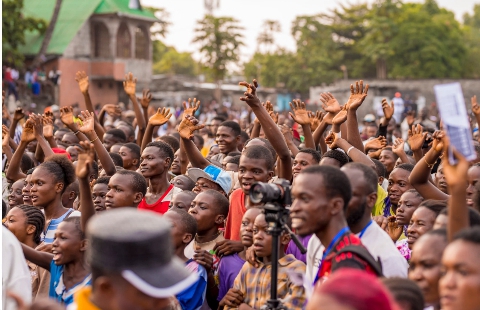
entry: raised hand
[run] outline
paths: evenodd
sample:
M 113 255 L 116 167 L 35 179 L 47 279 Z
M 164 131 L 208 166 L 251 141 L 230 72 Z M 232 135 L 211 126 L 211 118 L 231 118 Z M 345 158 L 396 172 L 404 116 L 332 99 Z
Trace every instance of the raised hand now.
M 165 124 L 171 118 L 172 114 L 170 113 L 170 109 L 166 109 L 165 107 L 163 108 L 158 108 L 157 112 L 149 119 L 149 124 L 153 126 L 161 126 Z
M 16 110 L 15 108 L 13 119 L 18 122 L 19 121 L 25 117 L 25 113 L 23 109 L 21 108 L 17 108 Z
M 130 71 L 129 73 L 125 75 L 125 81 L 123 82 L 124 90 L 128 96 L 135 96 L 136 86 L 137 80 Z
M 81 111 L 81 115 L 79 115 L 80 120 L 81 118 L 82 123 L 80 124 L 79 125 L 78 130 L 85 134 L 90 133 L 94 131 L 94 115 L 92 112 L 86 111 Z
M 288 126 L 284 124 L 279 126 L 280 130 L 286 141 L 290 141 L 293 140 L 293 136 L 292 129 Z
M 269 113 L 272 112 L 274 112 L 273 104 L 269 101 L 267 100 L 265 104 L 263 102 L 262 104 Z
M 122 112 L 121 108 L 119 105 L 111 104 L 105 104 L 103 107 L 103 108 L 107 114 L 108 114 L 111 116 L 120 116 Z
M 341 139 L 338 133 L 336 133 L 332 131 L 330 131 L 328 135 L 325 139 L 325 143 L 329 146 L 330 149 L 334 149 L 338 148 L 337 144 L 339 139 Z
M 331 93 L 322 93 L 321 96 L 320 100 L 322 103 L 322 108 L 327 112 L 335 114 L 339 112 L 341 109 L 341 107 L 339 103 Z
M 347 119 L 347 109 L 345 105 L 340 112 L 334 117 L 332 121 L 333 125 L 335 125 L 339 126 L 344 123 Z
M 387 99 L 386 101 L 386 98 L 383 99 L 382 100 L 382 106 L 383 112 L 385 116 L 386 119 L 389 120 L 393 117 L 394 111 L 394 105 L 393 100 L 389 106 Z
M 296 99 L 298 100 L 293 100 L 293 105 L 291 101 L 290 106 L 293 112 L 289 112 L 289 114 L 293 120 L 297 123 L 301 125 L 309 125 L 310 123 L 309 111 L 306 110 L 306 106 L 305 103 L 300 100 Z
M 178 131 L 181 137 L 185 139 L 193 139 L 195 131 L 201 129 L 205 127 L 206 126 L 202 124 L 198 125 L 198 120 L 194 117 L 190 115 L 184 115 L 184 117 L 181 122 L 178 128 Z
M 433 141 L 432 144 L 432 149 L 439 153 L 443 152 L 444 146 L 444 144 L 445 132 L 437 130 L 434 133 L 432 136 Z
M 9 134 L 9 130 L 7 126 L 6 125 L 2 125 L 2 146 L 5 147 L 9 145 L 9 141 L 10 137 Z
M 325 114 L 324 113 L 320 111 L 316 111 L 316 113 L 309 111 L 309 115 L 311 128 L 311 131 L 314 132 L 318 127 L 324 118 Z
M 257 107 L 261 105 L 260 101 L 256 93 L 256 90 L 258 86 L 258 82 L 255 78 L 252 83 L 253 84 L 250 84 L 246 82 L 240 82 L 239 85 L 247 87 L 247 91 L 244 93 L 244 97 L 240 97 L 240 100 L 245 102 L 251 107 Z
M 53 132 L 54 128 L 53 123 L 53 114 L 52 117 L 50 117 L 45 114 L 44 116 L 43 114 L 42 124 L 43 122 L 43 134 L 45 138 L 52 138 L 53 136 Z
M 149 89 L 144 89 L 143 92 L 143 96 L 139 101 L 141 104 L 143 108 L 148 108 L 149 104 L 152 99 L 152 94 L 151 94 Z
M 346 104 L 347 108 L 348 109 L 357 110 L 361 105 L 364 101 L 367 96 L 369 85 L 367 84 L 363 88 L 363 80 L 359 80 L 361 81 L 359 83 L 357 80 L 355 88 L 353 84 L 352 83 L 350 88 L 351 90 L 351 94 Z
M 30 121 L 32 122 L 34 130 L 34 133 L 36 137 L 43 136 L 43 119 L 40 115 L 32 113 L 29 118 Z
M 80 147 L 76 146 L 75 148 L 77 149 L 78 155 L 77 163 L 75 171 L 76 175 L 78 179 L 84 179 L 88 177 L 90 172 L 92 169 L 93 162 L 95 159 L 95 153 L 93 144 L 88 141 L 80 141 Z
M 407 114 L 405 118 L 407 120 L 407 124 L 410 126 L 408 127 L 412 126 L 415 120 L 415 113 L 414 111 L 411 111 L 407 112 Z
M 395 242 L 399 239 L 403 232 L 403 226 L 397 224 L 395 216 L 389 216 L 387 219 L 388 223 L 385 229 L 385 230 L 393 241 Z
M 385 137 L 381 136 L 378 137 L 367 141 L 364 148 L 365 148 L 366 151 L 373 149 L 375 150 L 382 149 L 387 146 L 387 141 Z
M 32 120 L 30 119 L 28 119 L 25 123 L 22 133 L 21 137 L 21 141 L 27 143 L 35 140 L 36 139 L 34 129 L 34 124 Z
M 405 152 L 404 149 L 405 142 L 404 141 L 402 138 L 397 138 L 394 142 L 392 148 L 393 153 L 399 156 Z
M 269 113 L 270 117 L 271 117 L 275 124 L 278 124 L 278 119 L 279 113 L 276 113 L 272 111 L 270 112 Z
M 61 120 L 67 127 L 74 124 L 73 108 L 70 106 L 66 106 L 68 107 L 64 107 L 60 108 L 60 116 Z
M 441 138 L 443 146 L 443 150 L 446 155 L 450 147 L 453 154 L 453 156 L 458 162 L 454 165 L 451 164 L 448 159 L 443 161 L 443 172 L 445 176 L 446 182 L 449 188 L 466 186 L 467 174 L 470 165 L 466 158 L 459 152 L 453 147 L 451 147 L 447 136 L 443 135 Z
M 78 71 L 76 74 L 75 81 L 77 82 L 82 93 L 83 94 L 84 94 L 88 93 L 89 83 L 89 79 L 85 72 L 83 71 Z
M 427 132 L 423 133 L 423 127 L 419 124 L 415 125 L 417 126 L 412 126 L 412 129 L 408 131 L 408 139 L 407 141 L 412 151 L 416 151 L 420 150 L 426 138 L 427 134 Z
M 188 101 L 188 107 L 187 104 L 184 100 L 183 104 L 184 112 L 183 111 L 184 119 L 186 115 L 190 115 L 194 116 L 196 112 L 199 109 L 200 105 L 200 101 L 197 101 L 196 97 L 195 99 L 194 97 L 193 102 L 191 98 L 189 98 Z

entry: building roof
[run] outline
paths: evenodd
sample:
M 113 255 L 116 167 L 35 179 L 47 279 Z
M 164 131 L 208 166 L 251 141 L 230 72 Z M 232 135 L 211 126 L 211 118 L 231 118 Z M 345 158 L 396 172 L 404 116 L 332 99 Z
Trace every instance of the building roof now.
M 158 20 L 153 13 L 147 10 L 129 8 L 129 0 L 63 0 L 62 4 L 54 31 L 46 53 L 50 55 L 61 55 L 78 32 L 82 26 L 89 18 L 93 14 L 111 14 L 116 13 L 149 20 L 153 22 Z M 47 23 L 51 20 L 56 0 L 24 0 L 23 15 L 44 19 Z M 20 52 L 26 55 L 35 55 L 39 52 L 44 36 L 35 31 L 27 31 L 25 34 L 25 44 L 19 47 Z

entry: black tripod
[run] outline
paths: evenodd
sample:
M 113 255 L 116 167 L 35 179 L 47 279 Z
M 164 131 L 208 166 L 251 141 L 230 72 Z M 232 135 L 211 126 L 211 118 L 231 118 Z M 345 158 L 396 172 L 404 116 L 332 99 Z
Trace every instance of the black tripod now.
M 290 229 L 287 224 L 289 213 L 288 209 L 278 203 L 267 203 L 264 205 L 265 215 L 265 219 L 269 226 L 268 229 L 268 233 L 272 235 L 272 250 L 271 261 L 272 265 L 271 274 L 271 294 L 270 298 L 262 308 L 266 310 L 288 310 L 284 305 L 283 306 L 277 296 L 278 265 L 279 247 L 279 238 L 283 231 L 287 231 L 296 245 L 300 250 L 302 254 L 306 254 L 306 250 L 295 234 Z

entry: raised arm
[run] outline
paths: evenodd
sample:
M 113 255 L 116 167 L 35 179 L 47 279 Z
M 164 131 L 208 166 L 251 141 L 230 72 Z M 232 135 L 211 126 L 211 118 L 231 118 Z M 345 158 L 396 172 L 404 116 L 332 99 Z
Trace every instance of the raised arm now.
M 78 124 L 74 122 L 73 109 L 71 106 L 68 106 L 60 108 L 60 117 L 63 124 L 75 134 L 80 141 L 87 141 L 88 139 L 83 133 L 78 130 Z
M 347 123 L 346 122 L 348 135 L 345 138 L 349 143 L 360 151 L 364 152 L 364 147 L 360 135 L 358 128 L 357 111 L 366 98 L 368 92 L 369 86 L 367 83 L 364 88 L 362 79 L 359 83 L 357 80 L 355 87 L 352 83 L 350 88 L 351 94 L 346 104 L 348 112 Z
M 25 113 L 23 109 L 21 108 L 17 108 L 14 112 L 14 113 L 10 126 L 10 131 L 9 133 L 11 138 L 13 139 L 15 135 L 15 131 L 19 121 L 25 117 Z
M 81 111 L 81 115 L 79 117 L 82 121 L 82 125 L 77 129 L 81 132 L 88 138 L 93 145 L 103 168 L 108 176 L 112 176 L 116 171 L 115 166 L 110 156 L 94 130 L 94 117 L 92 112 L 86 111 Z
M 48 252 L 38 251 L 22 243 L 21 245 L 25 258 L 26 259 L 31 262 L 49 271 L 50 271 L 50 263 L 52 262 L 54 255 Z
M 409 163 L 408 157 L 405 151 L 404 150 L 405 141 L 401 138 L 397 138 L 394 142 L 392 148 L 393 153 L 397 155 L 403 163 Z
M 316 146 L 313 137 L 311 127 L 311 120 L 310 118 L 311 114 L 306 109 L 305 103 L 298 100 L 293 100 L 293 105 L 290 101 L 290 106 L 292 110 L 289 114 L 295 122 L 302 126 L 303 131 L 304 135 L 304 139 L 305 147 L 316 150 Z
M 148 118 L 148 110 L 149 104 L 152 99 L 152 94 L 151 94 L 149 89 L 144 89 L 143 91 L 143 95 L 141 99 L 139 101 L 142 107 L 144 119 L 145 119 L 145 123 L 148 123 L 149 119 Z
M 45 138 L 44 135 L 43 119 L 41 115 L 34 114 L 32 113 L 29 120 L 27 121 L 31 121 L 33 122 L 35 138 L 38 142 L 38 144 L 41 148 L 45 157 L 48 157 L 54 155 L 54 152 Z M 53 134 L 53 127 L 52 129 L 52 136 Z M 38 157 L 37 160 L 39 160 Z
M 442 156 L 444 146 L 443 141 L 445 133 L 438 131 L 433 134 L 433 143 L 432 147 L 416 164 L 409 177 L 410 184 L 426 199 L 447 200 L 450 196 L 444 193 L 429 181 L 429 177 L 431 173 L 431 170 L 436 161 Z
M 388 103 L 385 97 L 382 101 L 382 109 L 384 114 L 384 118 L 382 118 L 380 123 L 378 132 L 377 133 L 377 137 L 381 135 L 382 136 L 386 137 L 387 133 L 387 128 L 390 121 L 393 116 L 394 112 L 394 105 L 393 100 L 390 105 Z
M 292 176 L 292 159 L 288 148 L 286 144 L 278 127 L 274 122 L 266 110 L 262 105 L 256 94 L 256 89 L 258 85 L 257 81 L 254 79 L 252 84 L 248 84 L 247 82 L 241 82 L 240 85 L 247 87 L 247 91 L 244 93 L 244 97 L 241 97 L 240 100 L 245 101 L 250 106 L 263 127 L 266 138 L 270 141 L 273 147 L 277 153 L 282 163 L 278 177 L 290 180 Z
M 34 128 L 33 127 L 33 122 L 27 120 L 23 129 L 21 137 L 20 143 L 14 153 L 6 173 L 6 178 L 11 181 L 14 182 L 22 178 L 24 178 L 27 176 L 20 170 L 21 160 L 22 157 L 25 152 L 28 143 L 35 140 Z
M 172 115 L 170 112 L 170 109 L 163 108 L 159 108 L 155 114 L 149 119 L 146 131 L 142 141 L 141 148 L 141 153 L 145 149 L 146 145 L 152 141 L 153 131 L 156 126 L 161 126 L 168 122 L 168 121 Z
M 143 136 L 145 132 L 146 128 L 146 123 L 145 118 L 143 114 L 137 101 L 135 92 L 137 80 L 130 71 L 125 77 L 125 81 L 123 83 L 125 92 L 129 97 L 132 102 L 137 122 L 139 129 L 138 133 L 137 142 L 139 143 L 143 140 Z
M 286 125 L 280 125 L 280 129 L 284 137 L 286 143 L 291 152 L 293 157 L 294 157 L 298 154 L 299 150 L 295 144 L 294 145 L 293 138 L 292 129 Z
M 419 162 L 423 156 L 422 149 L 422 147 L 425 141 L 427 134 L 427 132 L 423 132 L 423 127 L 419 124 L 412 126 L 412 129 L 408 131 L 408 139 L 407 141 L 413 153 L 414 157 L 417 162 Z
M 178 131 L 182 140 L 188 159 L 192 165 L 192 167 L 203 169 L 207 167 L 210 163 L 203 157 L 201 153 L 192 141 L 194 136 L 194 131 L 204 128 L 204 124 L 199 124 L 198 120 L 193 116 L 189 115 L 184 112 L 183 118 L 178 128 Z
M 443 162 L 443 170 L 449 191 L 451 196 L 447 203 L 448 209 L 447 235 L 449 241 L 452 241 L 455 234 L 464 229 L 469 227 L 469 214 L 468 207 L 466 203 L 467 175 L 470 164 L 462 154 L 452 147 L 453 156 L 457 161 L 457 165 L 451 165 L 447 158 Z M 448 154 L 448 141 L 445 136 L 444 141 L 444 153 Z
M 95 214 L 95 210 L 93 202 L 92 197 L 89 181 L 89 176 L 92 169 L 92 165 L 95 159 L 95 155 L 94 146 L 90 142 L 82 141 L 80 143 L 81 147 L 76 147 L 78 154 L 78 158 L 75 172 L 79 183 L 81 220 L 82 231 L 85 231 L 88 222 L 91 217 Z
M 344 139 L 339 136 L 339 134 L 332 131 L 325 140 L 327 144 L 331 149 L 340 148 L 351 158 L 353 162 L 361 163 L 376 169 L 375 163 L 363 152 L 357 149 L 349 143 Z

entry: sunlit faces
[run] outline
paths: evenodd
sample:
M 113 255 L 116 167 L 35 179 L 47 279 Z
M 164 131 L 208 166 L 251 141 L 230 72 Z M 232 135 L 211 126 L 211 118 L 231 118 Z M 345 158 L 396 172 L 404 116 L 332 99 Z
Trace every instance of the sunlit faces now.
M 407 242 L 410 249 L 412 249 L 413 245 L 417 240 L 421 236 L 432 229 L 436 218 L 436 214 L 432 211 L 426 207 L 420 206 L 414 211 L 409 224 L 407 232 Z
M 24 186 L 25 180 L 23 179 L 19 179 L 11 185 L 11 187 L 9 190 L 8 201 L 10 208 L 14 207 L 18 205 L 24 204 L 22 190 Z
M 169 208 L 174 208 L 188 212 L 188 211 L 195 196 L 192 192 L 181 192 L 177 194 L 176 194 L 170 202 Z
M 480 178 L 480 166 L 473 166 L 469 168 L 467 175 L 468 184 L 467 191 L 467 204 L 469 207 L 473 207 L 473 197 L 476 191 L 475 186 L 478 181 Z
M 247 209 L 247 210 L 243 216 L 240 228 L 240 234 L 242 243 L 245 247 L 249 247 L 252 246 L 253 242 L 253 227 L 256 217 L 262 212 L 260 208 L 259 208 L 251 207 L 253 208 Z
M 414 211 L 417 209 L 418 205 L 422 202 L 422 198 L 412 192 L 408 191 L 403 193 L 399 201 L 396 213 L 396 221 L 398 225 L 408 225 L 412 216 Z
M 108 190 L 108 185 L 103 183 L 98 183 L 93 186 L 92 191 L 92 198 L 94 205 L 95 211 L 98 212 L 105 211 L 106 209 L 105 203 L 106 197 L 107 192 L 108 194 L 109 188 Z
M 293 178 L 294 178 L 305 168 L 311 165 L 315 165 L 317 164 L 311 154 L 302 152 L 298 152 L 293 162 L 292 169 Z
M 128 170 L 134 170 L 138 167 L 139 161 L 138 157 L 134 154 L 130 148 L 123 146 L 122 145 L 119 149 L 118 154 L 122 157 L 123 163 L 123 168 L 127 169 Z
M 86 240 L 82 238 L 81 233 L 73 222 L 68 222 L 64 221 L 59 224 L 55 233 L 54 240 L 52 244 L 52 248 L 53 260 L 56 265 L 65 265 L 74 261 L 78 261 L 81 256 L 86 249 Z
M 140 192 L 135 192 L 132 187 L 133 181 L 134 183 L 133 176 L 128 175 L 124 175 L 114 174 L 110 179 L 108 185 L 108 190 L 104 204 L 106 208 L 131 207 L 135 207 L 139 204 L 143 197 L 143 194 Z
M 388 149 L 385 149 L 381 151 L 380 155 L 379 160 L 385 167 L 387 171 L 387 175 L 394 169 L 395 163 L 395 162 L 397 159 L 393 152 L 392 151 Z
M 409 279 L 415 281 L 421 290 L 427 305 L 435 305 L 439 303 L 439 296 L 438 283 L 441 273 L 441 260 L 442 254 L 447 244 L 444 236 L 428 234 L 419 238 L 413 247 L 409 270 Z
M 64 184 L 57 182 L 56 177 L 45 168 L 39 165 L 32 173 L 30 181 L 31 185 L 30 192 L 30 198 L 34 206 L 41 207 L 45 207 L 56 199 L 57 195 L 61 195 L 64 188 Z
M 442 261 L 442 274 L 439 283 L 441 310 L 478 310 L 480 306 L 480 265 L 479 261 L 480 255 L 480 244 L 463 240 L 455 240 L 447 246 L 443 254 Z
M 239 182 L 242 189 L 245 194 L 248 194 L 252 184 L 255 182 L 268 182 L 273 176 L 273 171 L 269 170 L 267 166 L 267 161 L 264 159 L 255 159 L 242 155 L 240 158 L 240 162 L 239 166 L 238 175 Z
M 230 152 L 238 150 L 237 149 L 238 141 L 240 136 L 236 136 L 233 129 L 229 127 L 225 126 L 220 126 L 217 131 L 216 134 L 216 142 L 219 148 L 220 153 L 226 154 Z
M 150 146 L 145 148 L 142 153 L 141 160 L 140 169 L 141 173 L 145 178 L 149 178 L 160 175 L 164 174 L 169 168 L 171 159 L 165 156 L 160 152 L 158 148 L 154 146 Z
M 402 194 L 408 190 L 414 188 L 410 184 L 408 179 L 410 174 L 410 172 L 406 170 L 398 168 L 395 168 L 390 174 L 388 180 L 388 184 L 387 191 L 392 205 L 398 205 L 399 200 Z
M 35 231 L 35 225 L 28 225 L 27 221 L 27 217 L 24 212 L 24 211 L 19 208 L 13 207 L 6 215 L 4 224 L 17 238 L 20 242 L 25 243 L 27 242 L 27 238 L 29 234 L 33 234 Z
M 30 190 L 32 186 L 31 179 L 31 174 L 30 174 L 26 176 L 22 190 L 22 195 L 23 203 L 29 205 L 33 205 L 30 195 Z

